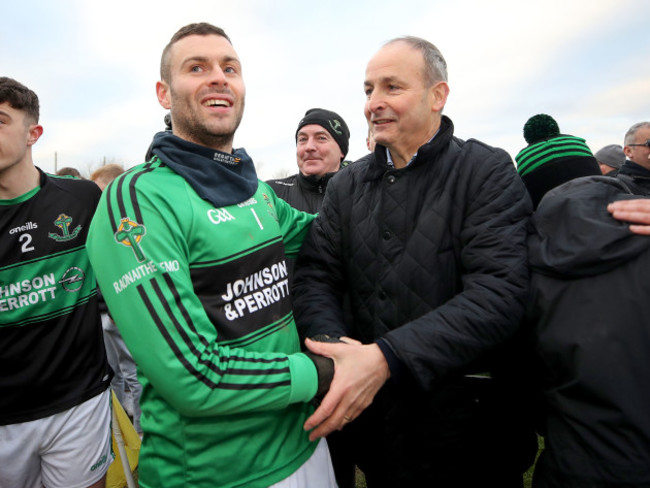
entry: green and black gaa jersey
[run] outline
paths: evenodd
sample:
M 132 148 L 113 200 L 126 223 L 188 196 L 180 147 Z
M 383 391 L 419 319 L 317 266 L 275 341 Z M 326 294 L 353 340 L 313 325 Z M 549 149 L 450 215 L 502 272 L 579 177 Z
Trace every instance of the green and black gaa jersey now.
M 110 383 L 110 369 L 106 361 L 100 317 L 98 310 L 95 277 L 86 252 L 85 245 L 90 223 L 100 195 L 98 187 L 92 182 L 46 175 L 41 172 L 40 187 L 14 199 L 0 201 L 0 425 L 13 424 L 42 418 L 63 411 L 81 403 L 104 391 Z
M 122 175 L 105 190 L 91 227 L 88 251 L 106 302 L 136 362 L 143 389 L 141 400 L 144 437 L 139 470 L 141 487 L 266 487 L 289 476 L 307 460 L 317 445 L 310 442 L 302 425 L 314 409 L 307 403 L 317 391 L 316 366 L 301 352 L 292 311 L 285 254 L 296 255 L 314 216 L 297 211 L 278 198 L 268 185 L 260 181 L 254 196 L 237 204 L 219 208 L 200 198 L 186 180 L 156 159 Z

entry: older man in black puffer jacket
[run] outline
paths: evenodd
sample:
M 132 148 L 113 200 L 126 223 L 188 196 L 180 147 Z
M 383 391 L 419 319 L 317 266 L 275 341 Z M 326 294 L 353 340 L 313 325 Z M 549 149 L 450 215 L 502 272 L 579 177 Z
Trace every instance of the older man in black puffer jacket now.
M 341 170 L 330 182 L 321 211 L 299 258 L 295 286 L 295 312 L 302 336 L 340 339 L 345 345 L 306 340 L 309 349 L 334 359 L 336 371 L 330 391 L 305 426 L 313 439 L 344 427 L 358 465 L 365 472 L 369 487 L 443 486 L 522 486 L 522 475 L 537 447 L 531 430 L 520 429 L 515 390 L 508 387 L 502 375 L 518 368 L 508 362 L 508 343 L 519 327 L 528 288 L 526 226 L 533 206 L 508 154 L 477 141 L 456 139 L 451 119 L 441 115 L 448 93 L 445 61 L 432 43 L 410 37 L 391 40 L 371 60 L 366 71 L 366 115 L 378 142 L 373 156 Z M 350 300 L 353 318 L 346 322 L 340 306 L 346 296 Z

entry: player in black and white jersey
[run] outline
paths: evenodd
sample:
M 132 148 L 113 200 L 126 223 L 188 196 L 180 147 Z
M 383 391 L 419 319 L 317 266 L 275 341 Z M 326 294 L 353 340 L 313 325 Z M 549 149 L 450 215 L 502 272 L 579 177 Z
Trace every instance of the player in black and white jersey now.
M 110 400 L 108 387 L 112 373 L 107 363 L 97 302 L 96 281 L 86 253 L 85 244 L 89 225 L 100 196 L 100 189 L 91 181 L 47 175 L 35 166 L 32 159 L 32 147 L 44 131 L 39 124 L 39 102 L 35 93 L 13 79 L 0 77 L 0 416 L 0 487 L 104 487 L 107 467 L 111 463 Z

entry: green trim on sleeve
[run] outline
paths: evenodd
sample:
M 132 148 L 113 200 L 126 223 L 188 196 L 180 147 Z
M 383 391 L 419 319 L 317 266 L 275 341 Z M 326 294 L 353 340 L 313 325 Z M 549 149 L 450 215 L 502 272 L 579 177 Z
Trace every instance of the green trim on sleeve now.
M 290 403 L 305 402 L 310 400 L 315 396 L 318 386 L 318 377 L 316 367 L 311 359 L 310 360 L 303 352 L 289 356 L 289 364 L 292 380 L 292 387 L 290 395 Z

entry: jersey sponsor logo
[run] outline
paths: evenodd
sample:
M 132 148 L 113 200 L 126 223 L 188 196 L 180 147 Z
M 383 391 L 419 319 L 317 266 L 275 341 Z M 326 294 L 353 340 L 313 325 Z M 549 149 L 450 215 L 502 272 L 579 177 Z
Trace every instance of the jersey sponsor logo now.
M 219 223 L 235 220 L 235 217 L 230 214 L 226 209 L 222 208 L 215 208 L 207 211 L 208 219 L 214 224 L 221 224 Z
M 282 261 L 262 269 L 244 278 L 226 284 L 226 293 L 220 297 L 226 302 L 224 309 L 226 318 L 231 321 L 238 319 L 272 305 L 284 299 L 289 297 L 288 271 L 286 261 Z
M 49 300 L 55 299 L 56 295 L 56 284 L 57 282 L 53 273 L 43 275 L 2 286 L 0 286 L 0 312 L 5 312 L 37 304 Z
M 11 229 L 9 232 L 10 235 L 21 232 L 25 232 L 29 230 L 37 229 L 38 227 L 37 223 L 31 221 L 26 223 L 22 226 L 16 227 Z
M 59 242 L 68 241 L 73 239 L 77 237 L 82 228 L 79 224 L 71 233 L 69 228 L 73 220 L 71 217 L 63 213 L 62 212 L 54 222 L 54 225 L 60 228 L 63 234 L 51 233 L 53 232 L 48 233 L 48 237 L 54 240 Z
M 121 219 L 121 222 L 114 236 L 117 243 L 119 243 L 132 249 L 138 262 L 144 262 L 146 258 L 139 243 L 147 232 L 145 226 L 131 220 L 127 217 Z
M 62 278 L 58 282 L 66 291 L 70 292 L 74 292 L 78 291 L 82 288 L 85 277 L 83 270 L 77 267 L 72 267 L 67 269 Z

